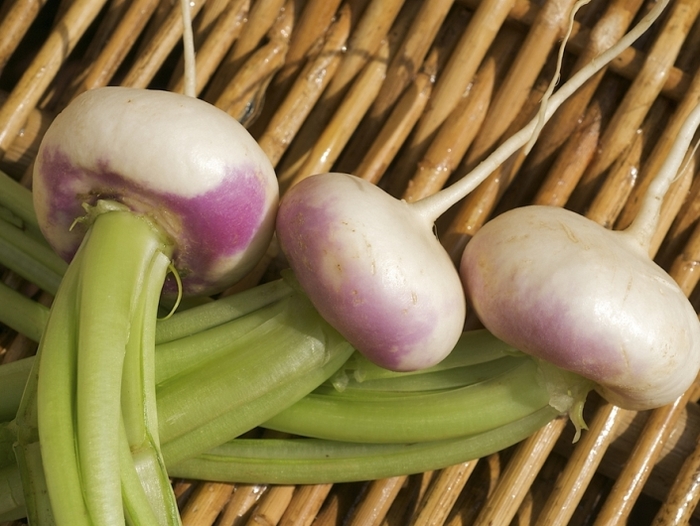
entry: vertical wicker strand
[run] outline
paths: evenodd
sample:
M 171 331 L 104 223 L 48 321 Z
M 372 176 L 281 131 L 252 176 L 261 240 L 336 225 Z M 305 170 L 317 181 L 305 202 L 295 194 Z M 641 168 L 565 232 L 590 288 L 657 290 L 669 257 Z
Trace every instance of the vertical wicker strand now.
M 319 51 L 311 57 L 291 87 L 288 93 L 271 118 L 267 127 L 259 139 L 260 146 L 267 155 L 272 164 L 276 166 L 324 90 L 337 69 L 342 56 L 342 50 L 347 40 L 350 28 L 350 14 L 346 5 L 339 12 L 336 20 L 331 26 Z
M 540 101 L 551 79 L 551 73 L 545 73 L 545 79 L 541 76 L 552 47 L 569 25 L 574 0 L 560 3 L 550 0 L 540 10 L 505 79 L 496 92 L 484 121 L 462 165 L 467 171 L 477 165 L 496 148 L 503 137 L 515 132 L 531 118 L 539 108 Z M 524 160 L 524 150 L 520 149 L 510 160 L 499 167 L 463 200 L 443 238 L 444 245 L 453 258 L 458 258 L 468 240 L 488 218 Z
M 604 102 L 600 97 L 596 97 L 587 109 L 580 123 L 558 153 L 552 166 L 541 183 L 533 200 L 534 204 L 553 206 L 564 206 L 586 168 L 592 159 L 597 149 L 606 110 L 603 106 Z M 601 90 L 601 93 L 608 93 L 609 90 Z
M 676 280 L 684 291 L 692 291 L 695 287 L 700 279 L 700 268 L 699 259 L 697 255 L 700 251 L 700 223 L 697 223 L 690 235 L 686 245 L 677 256 L 673 263 L 669 272 Z
M 676 136 L 686 117 L 695 106 L 700 103 L 700 70 L 697 70 L 692 80 L 687 91 L 669 121 L 664 133 L 660 134 L 650 157 L 642 168 L 641 181 L 635 188 L 617 223 L 618 228 L 625 228 L 636 215 L 639 205 L 648 187 L 653 175 L 658 171 L 671 147 Z M 654 245 L 659 245 L 658 241 Z
M 696 447 L 686 459 L 677 475 L 666 499 L 652 522 L 652 526 L 682 526 L 688 524 L 700 499 L 700 440 Z
M 525 103 L 556 42 L 567 28 L 575 0 L 556 1 L 548 0 L 541 9 L 528 33 L 508 74 L 496 93 L 481 131 L 470 150 L 466 163 L 468 167 L 473 166 L 489 154 L 501 138 Z
M 332 484 L 319 484 L 317 485 L 304 485 L 298 486 L 291 500 L 280 521 L 280 526 L 310 526 L 314 520 L 324 501 L 332 488 Z
M 431 64 L 427 64 L 428 68 L 420 72 L 402 95 L 377 136 L 373 140 L 362 160 L 355 170 L 354 174 L 373 183 L 377 184 L 396 155 L 425 108 L 432 92 L 433 83 L 432 79 L 433 75 L 430 71 Z M 390 81 L 387 79 L 383 85 L 387 85 Z
M 494 491 L 487 500 L 475 522 L 475 526 L 483 526 L 497 524 L 508 524 L 515 515 L 528 490 L 567 423 L 567 419 L 559 418 L 554 420 L 517 446 L 517 449 L 509 461 Z
M 2 71 L 36 17 L 46 0 L 22 0 L 14 2 L 5 12 L 3 10 L 4 16 L 0 25 L 0 71 Z
M 557 152 L 575 131 L 588 105 L 609 68 L 603 69 L 593 77 L 563 104 L 544 128 L 532 150 L 528 156 L 517 180 L 504 196 L 501 207 L 507 209 L 512 207 L 514 201 L 524 194 L 528 198 L 531 194 L 531 187 L 541 181 L 542 175 L 550 166 Z M 573 69 L 578 70 L 595 57 L 609 48 L 612 43 L 620 39 L 629 27 L 643 0 L 616 0 L 608 5 L 604 14 L 591 30 L 585 47 L 578 57 Z
M 200 94 L 229 49 L 241 33 L 249 8 L 250 0 L 231 0 L 227 5 L 219 18 L 215 21 L 213 26 L 198 50 L 196 65 L 196 78 L 195 93 Z M 184 76 L 179 75 L 172 87 L 172 91 L 182 93 L 184 89 Z
M 422 472 L 424 473 L 410 475 L 402 486 L 381 523 L 381 526 L 391 526 L 406 523 L 416 512 L 420 504 L 424 499 L 436 476 L 436 471 Z
M 497 34 L 501 30 L 506 17 L 513 7 L 515 0 L 485 0 L 479 4 L 443 70 L 438 72 L 438 77 L 430 100 L 426 110 L 417 124 L 406 154 L 397 165 L 393 173 L 412 173 L 433 139 L 439 128 L 463 97 L 467 88 L 472 81 L 481 63 Z M 404 192 L 405 181 L 391 185 L 391 193 L 398 196 Z
M 200 482 L 193 494 L 188 500 L 181 512 L 182 526 L 208 526 L 212 525 L 223 508 L 230 498 L 233 488 L 230 484 L 207 482 Z
M 387 75 L 388 82 L 382 88 L 375 101 L 369 114 L 371 117 L 378 118 L 382 115 L 386 116 L 389 110 L 396 102 L 403 91 L 415 77 L 418 72 L 420 65 L 424 61 L 433 42 L 453 3 L 453 0 L 439 0 L 428 3 L 423 3 L 419 12 L 415 19 L 413 24 L 388 68 Z
M 98 56 L 92 63 L 85 79 L 74 95 L 84 91 L 106 85 L 110 81 L 141 33 L 151 15 L 155 10 L 158 4 L 158 0 L 135 0 L 130 5 L 106 45 Z
M 177 43 L 183 37 L 183 15 L 179 4 L 174 4 L 167 17 L 159 27 L 157 31 L 139 56 L 131 66 L 122 83 L 125 86 L 137 88 L 146 88 Z M 191 4 L 190 16 L 194 18 L 199 12 L 206 0 L 199 0 Z
M 629 203 L 629 198 L 638 182 L 638 176 L 641 166 L 646 165 L 644 157 L 649 144 L 654 144 L 658 139 L 658 130 L 664 129 L 662 119 L 668 112 L 668 104 L 665 99 L 659 98 L 653 104 L 645 121 L 641 124 L 638 132 L 627 147 L 610 167 L 606 178 L 597 194 L 587 206 L 586 216 L 608 228 L 612 228 L 621 212 Z
M 284 63 L 289 43 L 289 38 L 295 22 L 295 12 L 293 0 L 287 0 L 285 8 L 280 11 L 280 15 L 268 32 L 269 41 L 264 45 L 246 57 L 239 69 L 232 77 L 214 103 L 219 108 L 228 113 L 245 126 L 249 125 L 259 114 L 267 88 L 274 75 Z
M 263 485 L 235 484 L 230 500 L 223 510 L 217 522 L 217 526 L 241 526 L 249 517 L 256 504 L 266 492 L 268 487 Z
M 671 404 L 653 411 L 650 416 L 639 439 L 633 449 L 631 455 L 614 485 L 595 521 L 595 526 L 609 526 L 625 524 L 633 506 L 636 502 L 655 462 L 661 453 L 663 446 L 673 427 L 680 413 L 688 402 L 691 389 Z
M 272 526 L 277 525 L 281 519 L 290 502 L 295 491 L 295 486 L 281 485 L 275 485 L 270 487 L 266 493 L 261 498 L 245 526 L 257 526 L 261 525 Z
M 355 27 L 351 29 L 344 55 L 328 86 L 300 129 L 278 169 L 278 176 L 281 181 L 289 182 L 294 179 L 297 173 L 304 164 L 319 136 L 319 130 L 325 129 L 347 94 L 357 76 L 364 70 L 368 60 L 376 56 L 381 46 L 386 45 L 387 35 L 405 0 L 370 0 Z M 349 2 L 351 18 L 357 17 L 356 6 Z
M 426 74 L 426 63 L 438 63 L 436 49 L 430 50 L 436 39 L 452 5 L 454 0 L 438 0 L 423 3 L 393 57 L 387 71 L 387 78 L 368 113 L 339 161 L 340 171 L 357 173 L 357 162 L 365 156 L 363 154 L 383 140 L 377 135 L 380 128 L 385 135 L 388 131 L 388 119 L 397 117 L 398 105 L 407 103 L 407 92 L 412 91 L 417 83 L 424 83 L 419 77 Z M 410 121 L 417 121 L 425 110 L 424 106 L 418 115 Z M 374 176 L 367 180 L 379 178 Z M 432 87 L 433 80 L 431 77 L 430 82 Z M 427 57 L 430 52 L 433 57 Z M 432 71 L 433 77 L 437 71 Z
M 443 469 L 439 472 L 430 486 L 427 493 L 420 502 L 418 510 L 411 522 L 411 526 L 438 526 L 444 523 L 477 464 L 477 459 Z
M 352 513 L 352 517 L 348 519 L 347 524 L 350 526 L 379 526 L 382 522 L 386 514 L 401 488 L 407 480 L 407 476 L 399 476 L 390 478 L 373 481 L 369 486 L 362 500 Z
M 260 43 L 278 18 L 286 0 L 259 0 L 251 3 L 251 7 L 249 11 L 247 20 L 240 35 L 223 60 L 208 86 L 203 93 L 203 99 L 213 103 L 218 98 L 245 61 L 258 48 Z
M 18 82 L 0 109 L 0 160 L 3 157 L 21 130 L 25 122 L 65 60 L 87 28 L 98 14 L 106 0 L 77 0 L 68 10 L 45 41 L 38 54 Z
M 301 13 L 294 32 L 291 36 L 285 62 L 280 70 L 272 81 L 266 95 L 266 101 L 259 117 L 249 129 L 254 138 L 261 136 L 265 130 L 269 129 L 270 121 L 277 116 L 277 110 L 283 102 L 290 97 L 290 90 L 308 65 L 309 61 L 321 59 L 318 49 L 328 39 L 327 35 L 337 23 L 337 19 L 341 16 L 340 7 L 340 0 L 308 0 Z M 342 11 L 347 14 L 348 5 L 344 4 Z
M 700 3 L 693 0 L 680 0 L 670 4 L 662 30 L 649 52 L 645 62 L 615 113 L 601 140 L 601 149 L 583 176 L 579 186 L 572 196 L 569 206 L 575 210 L 582 210 L 597 188 L 606 171 L 629 144 L 648 112 L 653 102 L 659 95 L 669 70 L 678 54 L 681 46 L 700 10 Z
M 448 117 L 439 129 L 410 180 L 403 194 L 403 198 L 410 203 L 439 191 L 449 179 L 479 132 L 489 109 L 495 87 L 502 78 L 506 65 L 510 63 L 512 51 L 519 43 L 519 35 L 505 28 L 496 38 L 489 52 L 482 63 L 468 92 L 457 105 L 454 112 Z
M 319 137 L 304 163 L 299 169 L 291 183 L 292 185 L 313 174 L 325 172 L 330 169 L 376 96 L 385 78 L 389 48 L 385 40 L 371 61 L 367 63 L 364 69 L 358 76 L 330 121 Z
M 545 526 L 568 523 L 595 473 L 610 442 L 614 437 L 613 431 L 618 421 L 618 412 L 623 411 L 616 406 L 606 403 L 596 411 L 587 431 L 583 433 L 581 440 L 576 446 L 564 469 L 557 480 L 554 490 L 537 519 L 536 525 Z

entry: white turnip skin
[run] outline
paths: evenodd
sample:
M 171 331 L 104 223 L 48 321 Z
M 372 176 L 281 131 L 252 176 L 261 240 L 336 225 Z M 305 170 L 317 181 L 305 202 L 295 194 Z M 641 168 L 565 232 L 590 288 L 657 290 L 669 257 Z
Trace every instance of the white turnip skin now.
M 371 183 L 347 174 L 332 173 L 309 177 L 291 188 L 282 199 L 277 218 L 277 237 L 296 277 L 316 308 L 344 337 L 374 363 L 393 370 L 406 371 L 421 369 L 438 363 L 453 349 L 463 329 L 465 314 L 465 300 L 456 268 L 432 232 L 432 220 L 422 216 L 410 204 L 395 199 Z
M 681 397 L 696 378 L 700 369 L 700 324 L 694 308 L 670 276 L 649 258 L 649 247 L 658 225 L 663 198 L 677 175 L 700 121 L 700 104 L 688 116 L 664 164 L 652 181 L 635 220 L 626 230 L 614 232 L 570 211 L 546 207 L 526 207 L 507 212 L 487 223 L 468 243 L 459 266 L 468 300 L 485 327 L 502 340 L 525 352 L 583 377 L 610 402 L 627 409 L 642 410 L 663 406 Z M 664 9 L 659 2 L 653 9 Z M 547 116 L 553 107 L 547 104 Z
M 85 92 L 73 101 L 51 124 L 40 146 L 34 172 L 34 202 L 43 233 L 57 253 L 69 261 L 79 246 L 87 225 L 73 222 L 85 215 L 84 204 L 94 205 L 98 199 L 117 201 L 139 214 L 146 214 L 175 242 L 174 265 L 181 277 L 184 295 L 203 295 L 217 292 L 243 277 L 262 256 L 271 239 L 278 200 L 278 186 L 273 167 L 255 141 L 237 121 L 211 105 L 194 98 L 169 92 L 109 87 Z M 167 283 L 171 293 L 175 283 Z
M 693 308 L 679 287 L 664 270 L 650 260 L 645 250 L 625 232 L 611 231 L 576 213 L 555 207 L 531 206 L 505 212 L 482 227 L 467 245 L 461 263 L 461 272 L 466 292 L 478 317 L 494 335 L 522 351 L 594 381 L 600 394 L 612 403 L 627 409 L 644 410 L 670 403 L 683 393 L 696 378 L 700 364 L 700 324 Z

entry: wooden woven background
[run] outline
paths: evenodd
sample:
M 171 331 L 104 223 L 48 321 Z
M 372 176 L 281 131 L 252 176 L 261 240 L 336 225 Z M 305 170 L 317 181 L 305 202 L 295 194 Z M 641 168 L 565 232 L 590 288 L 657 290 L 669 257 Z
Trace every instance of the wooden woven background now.
M 197 93 L 246 124 L 276 166 L 282 190 L 307 175 L 332 169 L 355 173 L 410 201 L 435 192 L 468 170 L 531 117 L 553 72 L 555 52 L 574 0 L 197 0 L 192 3 L 197 53 Z M 310 486 L 261 486 L 175 481 L 185 525 L 302 524 L 330 525 L 415 524 L 484 525 L 633 524 L 700 524 L 693 516 L 700 491 L 699 390 L 693 389 L 673 405 L 647 413 L 626 412 L 592 397 L 586 410 L 590 430 L 573 446 L 571 426 L 563 419 L 554 421 L 531 438 L 504 452 L 435 472 L 362 483 Z M 624 227 L 635 214 L 640 194 L 666 153 L 685 114 L 700 100 L 698 0 L 672 0 L 668 11 L 649 33 L 582 89 L 558 113 L 528 157 L 516 155 L 438 223 L 440 239 L 455 258 L 475 231 L 495 214 L 516 206 L 535 203 L 571 208 L 610 228 Z M 182 90 L 180 6 L 168 0 L 3 0 L 0 9 L 0 169 L 25 182 L 41 136 L 52 117 L 80 91 L 109 84 Z M 700 185 L 694 181 L 697 156 L 673 185 L 664 207 L 662 224 L 654 243 L 657 261 L 677 280 L 696 306 L 700 255 Z M 579 12 L 564 63 L 564 77 L 618 38 L 653 2 L 642 0 L 594 0 Z M 35 345 L 6 329 L 0 341 L 3 362 L 34 353 Z M 273 274 L 278 256 L 272 248 L 265 261 L 243 287 Z

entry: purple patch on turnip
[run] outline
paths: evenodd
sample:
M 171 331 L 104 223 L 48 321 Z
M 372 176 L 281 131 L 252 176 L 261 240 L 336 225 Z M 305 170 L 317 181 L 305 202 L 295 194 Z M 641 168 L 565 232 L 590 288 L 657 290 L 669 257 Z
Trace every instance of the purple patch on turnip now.
M 111 200 L 125 205 L 136 213 L 145 215 L 161 228 L 175 244 L 173 262 L 182 279 L 184 293 L 188 295 L 212 294 L 242 278 L 262 256 L 271 238 L 278 197 L 276 178 L 271 165 L 250 135 L 232 117 L 202 101 L 173 93 L 119 88 L 104 88 L 85 93 L 58 116 L 42 141 L 35 168 L 34 197 L 38 216 L 45 236 L 59 254 L 68 260 L 75 254 L 86 228 L 75 221 L 86 214 L 83 205 L 94 205 L 99 200 Z
M 432 224 L 414 211 L 408 203 L 396 200 L 372 184 L 347 174 L 323 174 L 305 179 L 290 189 L 282 200 L 277 220 L 277 233 L 282 247 L 298 280 L 316 308 L 344 337 L 373 362 L 394 370 L 412 370 L 425 368 L 438 362 L 452 350 L 463 328 L 465 303 L 456 269 L 432 232 Z

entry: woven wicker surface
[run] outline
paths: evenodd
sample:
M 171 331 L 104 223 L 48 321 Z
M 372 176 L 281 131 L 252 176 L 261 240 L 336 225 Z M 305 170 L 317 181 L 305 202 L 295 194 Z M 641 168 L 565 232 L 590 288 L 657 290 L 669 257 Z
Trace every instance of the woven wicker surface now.
M 192 4 L 197 52 L 197 93 L 245 123 L 275 165 L 283 190 L 309 174 L 333 169 L 355 173 L 410 201 L 433 193 L 466 172 L 532 116 L 553 73 L 556 48 L 566 26 L 573 0 L 196 0 Z M 672 405 L 646 413 L 627 412 L 591 397 L 587 409 L 588 430 L 574 446 L 572 426 L 564 419 L 556 420 L 523 442 L 501 453 L 434 472 L 361 483 L 309 486 L 261 486 L 175 481 L 185 525 L 302 524 L 330 525 L 477 524 L 700 524 L 693 516 L 700 493 L 700 468 L 698 386 Z M 571 208 L 610 228 L 625 227 L 635 215 L 641 192 L 668 150 L 684 116 L 700 99 L 700 77 L 695 73 L 700 46 L 699 1 L 675 0 L 651 31 L 569 100 L 543 132 L 530 156 L 516 155 L 439 222 L 440 239 L 454 256 L 490 217 L 512 207 L 535 203 Z M 0 87 L 4 101 L 0 109 L 0 168 L 25 182 L 42 133 L 52 118 L 78 92 L 107 84 L 182 89 L 180 7 L 166 0 L 5 0 L 0 10 Z M 695 305 L 700 255 L 700 185 L 694 182 L 697 155 L 673 185 L 664 205 L 663 219 L 653 245 L 657 260 L 676 279 Z M 618 38 L 653 2 L 638 0 L 594 0 L 579 12 L 563 65 L 565 77 Z M 33 353 L 36 346 L 23 337 L 4 330 L 1 343 L 5 362 Z M 275 255 L 271 254 L 245 286 L 265 277 Z

